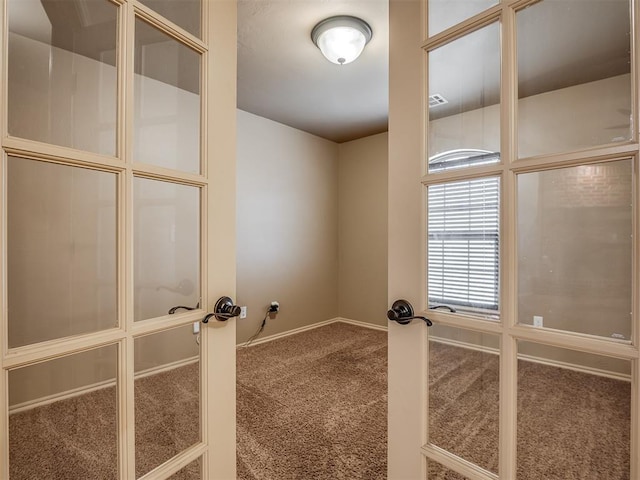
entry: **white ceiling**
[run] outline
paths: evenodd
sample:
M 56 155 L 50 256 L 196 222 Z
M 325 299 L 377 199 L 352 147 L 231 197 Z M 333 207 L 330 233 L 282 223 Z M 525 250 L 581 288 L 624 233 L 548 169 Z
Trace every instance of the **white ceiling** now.
M 388 93 L 388 0 L 238 0 L 238 108 L 341 143 L 387 130 Z M 629 72 L 629 0 L 552 0 L 539 3 L 518 13 L 519 25 L 519 96 L 523 97 Z M 431 109 L 431 119 L 499 103 L 500 62 L 499 49 L 499 30 L 497 26 L 479 31 L 458 42 L 454 42 L 435 52 L 431 61 L 430 94 L 437 93 L 448 99 L 450 104 Z M 325 59 L 310 39 L 310 32 L 316 23 L 332 15 L 351 15 L 360 17 L 372 25 L 373 37 L 360 58 L 345 66 L 334 65 Z M 492 0 L 429 0 L 433 21 L 430 27 L 439 30 L 493 4 Z
M 388 0 L 238 0 L 238 108 L 339 143 L 386 131 L 388 114 Z M 333 64 L 324 58 L 310 38 L 311 30 L 320 21 L 333 15 L 352 15 L 363 19 L 372 27 L 373 38 L 358 59 L 350 64 L 342 66 Z

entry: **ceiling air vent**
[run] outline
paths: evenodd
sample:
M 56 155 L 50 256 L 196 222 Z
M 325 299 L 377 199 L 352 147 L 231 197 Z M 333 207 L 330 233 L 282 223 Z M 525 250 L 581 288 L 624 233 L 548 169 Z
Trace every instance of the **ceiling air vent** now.
M 438 94 L 434 94 L 429 96 L 429 107 L 433 107 L 445 104 L 449 103 L 448 102 L 442 95 Z

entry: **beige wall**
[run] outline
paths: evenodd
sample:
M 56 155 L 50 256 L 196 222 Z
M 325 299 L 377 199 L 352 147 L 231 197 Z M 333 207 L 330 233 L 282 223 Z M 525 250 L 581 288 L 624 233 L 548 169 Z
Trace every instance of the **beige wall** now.
M 388 168 L 388 134 L 384 133 L 340 144 L 338 148 L 339 168 L 338 182 L 339 200 L 338 230 L 339 234 L 339 315 L 344 318 L 386 326 L 387 294 L 387 190 Z
M 338 311 L 338 147 L 335 143 L 239 110 L 238 115 L 237 204 L 237 303 L 248 307 L 248 317 L 237 321 L 237 339 L 239 343 L 246 341 L 258 328 L 271 301 L 279 301 L 281 310 L 276 318 L 268 321 L 262 336 L 272 335 L 337 317 Z

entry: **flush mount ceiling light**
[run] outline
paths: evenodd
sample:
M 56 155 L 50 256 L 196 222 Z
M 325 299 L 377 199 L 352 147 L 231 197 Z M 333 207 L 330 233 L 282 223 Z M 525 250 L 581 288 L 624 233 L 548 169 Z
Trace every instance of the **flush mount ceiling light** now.
M 372 31 L 369 25 L 364 21 L 356 17 L 350 16 L 334 16 L 321 21 L 313 29 L 311 33 L 311 37 L 314 43 L 321 51 L 326 58 L 333 63 L 341 65 L 347 64 L 358 58 L 365 46 L 371 39 L 372 35 Z

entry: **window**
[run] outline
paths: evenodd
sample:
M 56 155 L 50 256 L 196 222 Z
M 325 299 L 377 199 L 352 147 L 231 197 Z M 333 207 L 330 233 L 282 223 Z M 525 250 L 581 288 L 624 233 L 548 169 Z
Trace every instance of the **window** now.
M 499 208 L 500 180 L 496 176 L 428 186 L 428 295 L 430 305 L 443 304 L 474 309 L 497 311 L 499 303 Z M 430 172 L 465 166 L 499 162 L 499 153 L 474 150 L 458 150 L 434 156 L 430 161 Z

